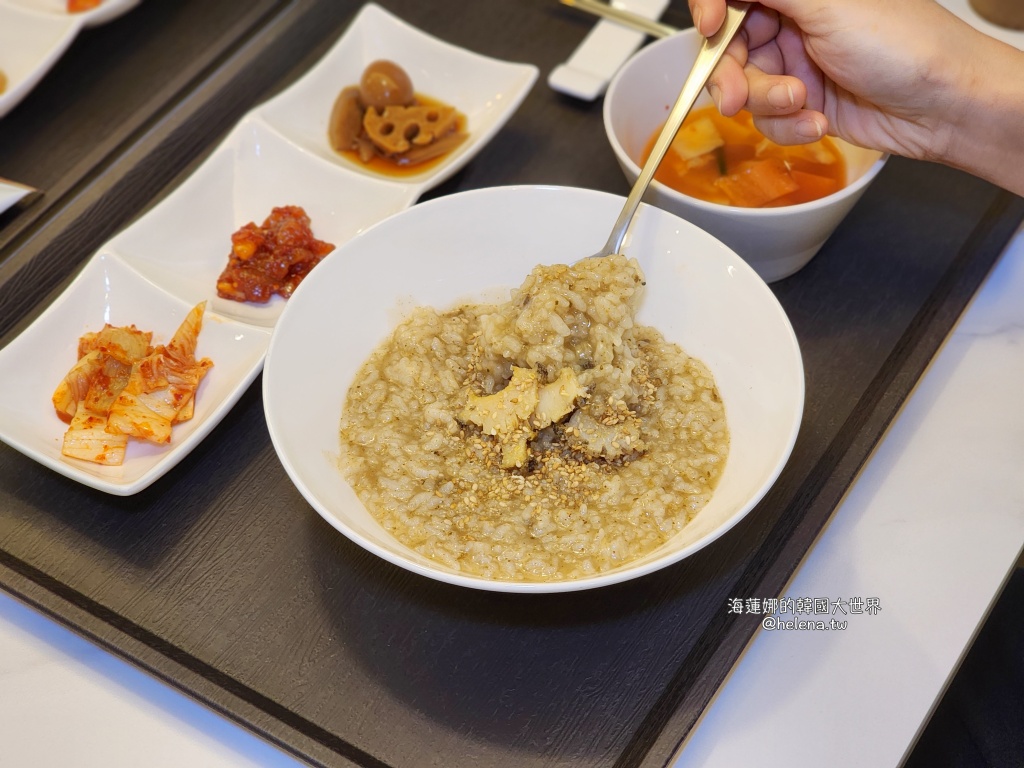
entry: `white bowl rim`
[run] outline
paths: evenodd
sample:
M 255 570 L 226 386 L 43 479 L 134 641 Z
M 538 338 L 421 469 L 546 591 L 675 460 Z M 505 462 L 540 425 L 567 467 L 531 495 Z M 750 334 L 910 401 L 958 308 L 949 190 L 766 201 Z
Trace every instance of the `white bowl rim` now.
M 287 327 L 295 297 L 301 294 L 304 286 L 300 285 L 282 313 L 271 339 L 265 360 L 262 383 L 265 417 L 272 443 L 287 474 L 304 498 L 325 521 L 355 544 L 400 568 L 443 583 L 486 591 L 527 594 L 544 594 L 582 591 L 629 581 L 669 567 L 713 543 L 747 517 L 773 486 L 788 462 L 799 433 L 806 396 L 803 363 L 796 335 L 785 312 L 768 286 L 747 263 L 738 256 L 730 269 L 743 270 L 771 297 L 786 334 L 786 340 L 798 368 L 798 390 L 795 394 L 794 406 L 797 416 L 793 421 L 776 465 L 757 490 L 720 525 L 687 545 L 653 560 L 637 565 L 628 564 L 594 576 L 570 580 L 524 582 L 493 579 L 464 574 L 418 563 L 378 545 L 347 525 L 305 485 L 299 470 L 280 448 L 283 440 L 272 412 L 271 386 L 274 380 L 274 362 L 280 327 Z M 435 207 L 451 205 L 468 196 L 515 194 L 541 191 L 599 197 L 614 198 L 623 205 L 625 197 L 597 190 L 555 185 L 508 185 L 461 191 L 417 204 L 375 224 L 342 245 L 331 255 L 339 261 L 371 232 L 394 225 L 394 221 L 403 217 L 424 215 Z M 667 211 L 642 202 L 657 215 L 675 219 L 677 227 L 694 230 L 715 241 L 729 252 L 735 254 L 711 235 L 695 225 Z

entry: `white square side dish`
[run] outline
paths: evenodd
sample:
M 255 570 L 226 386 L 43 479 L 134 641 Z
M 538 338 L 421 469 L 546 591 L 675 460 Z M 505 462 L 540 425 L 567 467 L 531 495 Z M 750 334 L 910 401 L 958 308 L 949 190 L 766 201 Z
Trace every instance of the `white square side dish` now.
M 0 119 L 4 116 L 26 97 L 67 49 L 82 28 L 99 25 L 118 17 L 137 5 L 141 0 L 106 0 L 93 10 L 70 14 L 66 9 L 66 0 L 0 0 L 0 70 L 8 82 L 0 97 Z
M 415 195 L 406 185 L 365 176 L 340 173 L 335 166 L 293 145 L 254 116 L 245 117 L 206 161 L 162 202 L 111 241 L 108 246 L 139 273 L 190 304 L 209 299 L 211 309 L 227 317 L 265 327 L 273 326 L 287 300 L 275 295 L 265 304 L 236 302 L 217 297 L 216 280 L 229 261 L 232 234 L 248 222 L 262 223 L 275 206 L 298 205 L 308 213 L 314 237 L 338 246 L 375 223 L 413 204 Z
M 8 5 L 0 5 L 0 70 L 6 78 L 6 87 L 0 95 L 0 119 L 4 116 L 26 97 L 66 50 L 74 39 L 80 27 L 80 22 L 66 15 L 62 17 L 28 10 Z
M 77 12 L 68 12 L 67 7 L 67 0 L 4 0 L 5 4 L 16 6 L 48 14 L 54 17 L 61 17 L 73 19 L 79 25 L 83 27 L 97 26 L 110 21 L 122 15 L 136 6 L 142 0 L 101 0 L 100 4 L 93 9 Z
M 38 196 L 40 192 L 31 187 L 4 179 L 0 178 L 0 214 L 19 203 L 26 203 Z
M 193 306 L 148 282 L 110 253 L 99 252 L 67 288 L 25 331 L 0 350 L 0 440 L 60 474 L 90 487 L 115 495 L 129 495 L 144 489 L 177 464 L 217 425 L 261 370 L 270 335 L 266 330 L 232 322 L 207 310 L 198 342 L 197 357 L 208 357 L 215 363 L 199 386 L 193 418 L 174 426 L 171 445 L 159 446 L 130 439 L 125 460 L 121 466 L 104 466 L 61 456 L 62 441 L 67 425 L 59 419 L 51 402 L 53 392 L 76 361 L 79 336 L 89 331 L 100 331 L 106 322 L 115 325 L 134 325 L 142 331 L 153 331 L 153 344 L 167 343 Z
M 255 110 L 273 128 L 299 146 L 354 175 L 366 176 L 372 173 L 336 153 L 328 143 L 328 123 L 334 101 L 344 87 L 358 83 L 365 67 L 378 59 L 391 59 L 409 74 L 416 92 L 452 105 L 467 117 L 469 138 L 444 160 L 419 174 L 393 179 L 416 190 L 416 197 L 445 180 L 467 164 L 512 116 L 539 76 L 536 66 L 502 61 L 468 51 L 424 33 L 387 12 L 372 2 L 365 5 L 336 44 L 305 76 L 282 93 Z

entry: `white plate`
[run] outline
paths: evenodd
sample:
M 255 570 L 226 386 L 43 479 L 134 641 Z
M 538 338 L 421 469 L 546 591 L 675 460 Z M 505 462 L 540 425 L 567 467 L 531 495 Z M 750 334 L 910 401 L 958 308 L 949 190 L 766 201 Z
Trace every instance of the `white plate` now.
M 314 236 L 339 246 L 370 226 L 412 205 L 420 194 L 466 164 L 513 113 L 536 79 L 536 68 L 481 57 L 425 35 L 371 4 L 361 11 L 333 49 L 307 76 L 266 104 L 254 108 L 181 186 L 99 250 L 76 280 L 39 319 L 0 352 L 0 439 L 62 474 L 111 494 L 136 494 L 174 466 L 222 418 L 261 369 L 271 331 L 287 301 L 276 297 L 265 305 L 227 301 L 216 297 L 216 279 L 228 262 L 232 233 L 251 220 L 261 224 L 275 206 L 298 205 L 308 211 Z M 215 363 L 202 385 L 194 419 L 176 427 L 170 449 L 130 444 L 127 462 L 121 468 L 106 468 L 60 457 L 63 427 L 49 402 L 54 389 L 72 365 L 79 336 L 106 323 L 129 324 L 170 337 L 190 307 L 205 299 L 208 308 L 199 351 Z M 374 59 L 392 57 L 422 82 L 421 92 L 455 103 L 469 118 L 470 139 L 446 162 L 417 177 L 387 180 L 355 169 L 327 147 L 326 120 L 338 91 L 361 75 L 361 67 Z M 325 78 L 341 61 L 352 63 L 353 69 L 339 70 L 336 87 Z M 332 252 L 309 279 L 315 281 Z M 301 115 L 315 125 L 304 127 Z
M 13 182 L 4 179 L 0 179 L 0 213 L 2 213 L 27 197 L 36 193 L 38 191 L 31 187 Z
M 115 468 L 64 458 L 60 453 L 66 425 L 57 417 L 51 402 L 52 393 L 76 360 L 78 339 L 84 332 L 100 330 L 106 322 L 116 325 L 134 325 L 141 330 L 154 332 L 154 343 L 167 343 L 192 306 L 148 282 L 111 254 L 102 251 L 92 258 L 72 283 L 32 325 L 0 351 L 0 430 L 3 441 L 53 470 L 86 485 L 116 495 L 130 495 L 148 486 L 178 463 L 221 420 L 260 371 L 269 340 L 269 331 L 233 322 L 207 311 L 199 338 L 197 356 L 211 358 L 215 362 L 198 389 L 193 419 L 174 426 L 171 445 L 165 448 L 130 439 L 124 464 Z
M 56 18 L 69 18 L 74 20 L 84 27 L 96 26 L 110 21 L 122 15 L 139 4 L 140 0 L 102 0 L 99 6 L 90 10 L 70 14 L 67 10 L 67 0 L 3 0 L 3 4 L 22 8 L 48 14 Z
M 148 279 L 192 303 L 208 299 L 210 308 L 228 317 L 263 326 L 273 326 L 286 301 L 275 295 L 268 304 L 243 303 L 217 298 L 215 281 L 226 265 L 231 249 L 231 234 L 248 222 L 262 223 L 274 206 L 295 205 L 303 207 L 310 217 L 313 235 L 338 246 L 369 226 L 413 204 L 416 192 L 407 185 L 339 171 L 338 167 L 294 146 L 263 123 L 257 111 L 244 118 L 196 172 L 155 208 L 110 242 L 109 247 Z
M 7 87 L 0 95 L 0 118 L 7 114 L 31 91 L 69 46 L 77 34 L 82 23 L 66 15 L 58 16 L 0 4 L 0 69 L 7 78 Z
M 0 95 L 0 119 L 20 102 L 38 83 L 70 45 L 82 28 L 107 22 L 133 8 L 141 0 L 106 0 L 96 9 L 76 14 L 67 13 L 63 0 L 0 0 L 0 69 L 7 78 L 7 87 Z
M 440 40 L 409 25 L 372 2 L 363 7 L 345 33 L 316 66 L 286 91 L 256 110 L 257 114 L 278 132 L 304 149 L 352 173 L 368 176 L 372 173 L 342 157 L 331 148 L 327 139 L 328 121 L 334 101 L 344 87 L 358 83 L 365 67 L 376 59 L 390 59 L 407 71 L 417 92 L 445 102 L 461 111 L 467 117 L 469 138 L 441 163 L 420 174 L 394 179 L 415 190 L 417 196 L 448 178 L 464 166 L 510 118 L 532 87 L 538 75 L 538 69 L 530 64 L 509 63 L 474 53 Z
M 346 244 L 318 267 L 317 279 L 301 284 L 281 315 L 268 351 L 263 380 L 265 411 L 273 443 L 288 474 L 310 504 L 335 528 L 368 550 L 410 571 L 446 582 L 488 590 L 539 593 L 590 588 L 634 578 L 681 559 L 709 544 L 744 517 L 774 482 L 790 454 L 802 416 L 804 385 L 801 355 L 788 319 L 769 288 L 741 258 L 702 230 L 662 210 L 643 205 L 625 251 L 640 261 L 648 283 L 639 318 L 709 365 L 722 392 L 732 437 L 727 467 L 711 502 L 680 535 L 640 561 L 595 577 L 568 582 L 520 583 L 495 581 L 464 575 L 427 559 L 398 543 L 365 509 L 338 470 L 340 416 L 345 393 L 362 363 L 411 307 L 423 304 L 445 309 L 470 298 L 495 299 L 495 289 L 517 287 L 536 264 L 573 261 L 600 249 L 621 209 L 623 198 L 589 190 L 546 187 L 505 187 L 456 194 L 418 205 L 384 222 Z

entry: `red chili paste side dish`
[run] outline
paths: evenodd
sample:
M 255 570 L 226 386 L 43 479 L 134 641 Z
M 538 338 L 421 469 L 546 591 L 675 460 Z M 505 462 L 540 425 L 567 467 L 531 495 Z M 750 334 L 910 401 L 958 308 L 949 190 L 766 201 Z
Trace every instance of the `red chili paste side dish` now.
M 222 298 L 242 302 L 267 303 L 275 293 L 287 299 L 306 276 L 336 246 L 315 238 L 312 232 L 310 219 L 302 207 L 294 206 L 274 207 L 261 226 L 250 221 L 231 236 L 232 248 L 228 264 L 217 280 L 217 294 Z

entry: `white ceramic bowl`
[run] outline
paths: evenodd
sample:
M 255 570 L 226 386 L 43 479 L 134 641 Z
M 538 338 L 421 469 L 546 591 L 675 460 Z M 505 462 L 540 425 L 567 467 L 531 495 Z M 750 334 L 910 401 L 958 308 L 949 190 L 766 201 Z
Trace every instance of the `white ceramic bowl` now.
M 847 163 L 848 184 L 838 192 L 815 201 L 777 208 L 751 209 L 707 202 L 683 194 L 657 181 L 652 182 L 644 200 L 687 219 L 717 237 L 743 257 L 765 280 L 771 282 L 791 275 L 807 264 L 858 200 L 883 166 L 887 156 L 833 139 L 843 152 Z M 618 161 L 630 183 L 639 175 L 642 152 L 653 133 L 664 123 L 699 49 L 700 38 L 692 28 L 655 42 L 638 52 L 617 73 L 606 94 L 603 110 L 606 133 Z M 710 104 L 710 99 L 705 92 L 695 106 Z
M 403 316 L 418 304 L 448 309 L 460 301 L 505 299 L 537 263 L 567 263 L 599 250 L 625 201 L 620 197 L 590 190 L 550 187 L 499 187 L 446 196 L 402 211 L 349 241 L 327 257 L 293 295 L 279 318 L 268 352 L 263 377 L 265 412 L 273 443 L 288 474 L 309 503 L 335 528 L 368 550 L 410 571 L 446 582 L 488 590 L 537 593 L 586 589 L 637 577 L 673 563 L 708 545 L 745 516 L 774 482 L 790 453 L 802 417 L 804 382 L 800 352 L 788 319 L 767 285 L 732 251 L 698 228 L 657 208 L 642 205 L 624 252 L 638 259 L 648 282 L 638 318 L 710 365 L 722 394 L 732 437 L 727 465 L 713 498 L 686 529 L 649 556 L 603 574 L 581 580 L 539 583 L 503 582 L 466 575 L 423 557 L 395 540 L 366 510 L 339 471 L 339 428 L 344 396 L 358 369 Z

